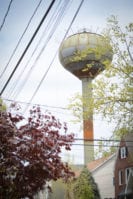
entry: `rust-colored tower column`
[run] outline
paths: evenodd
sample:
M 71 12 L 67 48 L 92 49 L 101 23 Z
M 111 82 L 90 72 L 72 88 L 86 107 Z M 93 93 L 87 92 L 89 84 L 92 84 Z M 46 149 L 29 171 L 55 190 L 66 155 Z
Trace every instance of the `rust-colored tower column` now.
M 93 138 L 94 140 L 93 125 L 93 110 L 91 102 L 92 100 L 92 79 L 87 77 L 82 79 L 82 88 L 83 106 L 83 125 L 84 143 L 84 163 L 85 165 L 93 160 L 94 160 L 94 145 Z

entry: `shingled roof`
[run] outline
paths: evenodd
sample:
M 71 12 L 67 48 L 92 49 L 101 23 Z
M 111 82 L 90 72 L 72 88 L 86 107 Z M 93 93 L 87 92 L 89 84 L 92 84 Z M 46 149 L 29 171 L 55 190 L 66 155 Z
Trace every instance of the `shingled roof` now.
M 114 157 L 115 154 L 111 154 L 110 156 L 100 158 L 93 161 L 87 164 L 87 168 L 88 168 L 90 172 L 94 172 L 93 171 L 101 166 L 113 157 Z M 82 169 L 80 166 L 80 169 L 76 169 L 75 172 L 75 176 L 78 177 L 79 176 Z
M 91 171 L 92 171 L 100 166 L 110 159 L 112 156 L 112 155 L 109 156 L 100 158 L 93 161 L 87 164 L 87 168 Z M 114 154 L 113 153 L 113 155 L 114 155 Z

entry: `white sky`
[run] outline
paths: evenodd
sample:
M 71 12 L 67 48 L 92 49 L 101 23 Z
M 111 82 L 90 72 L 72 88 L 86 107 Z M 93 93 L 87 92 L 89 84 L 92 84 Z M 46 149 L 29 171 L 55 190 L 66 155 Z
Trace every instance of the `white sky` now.
M 71 0 L 71 4 L 69 6 L 61 23 L 52 36 L 39 60 L 36 64 L 34 68 L 22 90 L 21 89 L 23 82 L 24 75 L 22 75 L 22 70 L 32 53 L 34 48 L 42 33 L 46 29 L 48 17 L 40 30 L 38 35 L 34 41 L 15 74 L 11 80 L 3 95 L 4 98 L 28 102 L 32 96 L 40 80 L 45 73 L 56 51 L 57 51 L 65 33 L 81 1 L 79 0 Z M 116 15 L 123 26 L 129 22 L 133 21 L 133 0 L 84 0 L 82 7 L 68 34 L 70 35 L 79 31 L 84 28 L 93 32 L 101 33 L 99 32 L 106 27 L 106 19 L 111 15 Z M 42 104 L 50 106 L 65 107 L 68 103 L 68 99 L 77 92 L 81 92 L 81 81 L 64 69 L 61 65 L 57 56 L 35 97 L 32 103 Z M 2 71 L 9 59 L 12 53 L 34 10 L 39 0 L 14 0 L 4 25 L 0 33 L 0 72 Z M 40 20 L 47 8 L 47 6 L 51 1 L 44 0 L 41 5 L 39 10 L 26 34 L 23 39 L 21 44 L 12 60 L 8 68 L 0 80 L 1 89 L 10 75 L 13 68 L 16 64 L 25 47 L 29 41 Z M 113 124 L 107 124 L 99 118 L 94 119 L 94 134 L 95 138 L 104 137 L 111 135 Z M 37 56 L 39 51 L 47 39 L 53 24 L 51 24 L 49 28 L 45 33 L 42 41 L 32 60 L 28 66 L 27 71 L 33 64 Z M 6 11 L 9 4 L 9 0 L 0 0 L 0 24 L 1 24 Z M 62 109 L 52 109 L 56 115 L 65 121 L 69 122 L 71 116 Z M 81 163 L 82 159 L 81 147 L 75 145 L 76 153 L 74 156 L 74 161 Z M 80 126 L 69 123 L 70 131 L 77 132 L 77 135 Z M 15 81 L 17 81 L 17 86 L 12 90 L 10 89 L 14 88 Z M 80 159 L 78 150 L 80 150 L 81 155 Z M 20 91 L 19 95 L 14 95 Z M 78 136 L 82 138 L 82 133 Z M 79 157 L 75 157 L 77 153 Z

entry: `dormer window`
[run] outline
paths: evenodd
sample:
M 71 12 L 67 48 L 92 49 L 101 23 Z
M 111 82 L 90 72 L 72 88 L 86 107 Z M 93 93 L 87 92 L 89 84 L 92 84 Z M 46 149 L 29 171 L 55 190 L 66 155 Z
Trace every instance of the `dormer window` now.
M 127 157 L 127 147 L 123 146 L 125 147 L 121 147 L 120 150 L 120 158 L 123 159 Z

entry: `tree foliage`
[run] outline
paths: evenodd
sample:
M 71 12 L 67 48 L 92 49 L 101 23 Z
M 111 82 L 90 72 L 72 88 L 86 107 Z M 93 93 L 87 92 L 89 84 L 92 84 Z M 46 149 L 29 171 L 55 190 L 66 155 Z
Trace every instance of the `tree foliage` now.
M 2 112 L 6 111 L 6 105 L 4 104 L 2 99 L 0 97 L 0 111 Z
M 108 24 L 107 29 L 104 35 L 109 38 L 113 51 L 114 57 L 113 55 L 113 60 L 111 65 L 105 65 L 106 67 L 103 75 L 97 79 L 94 83 L 94 90 L 95 88 L 94 97 L 94 104 L 96 104 L 95 108 L 96 112 L 99 112 L 103 114 L 103 116 L 107 117 L 116 122 L 115 132 L 121 131 L 121 134 L 131 131 L 132 126 L 133 114 L 133 57 L 133 23 L 130 23 L 124 28 L 121 27 L 116 17 L 112 15 L 108 20 Z
M 67 130 L 66 125 L 61 124 L 59 120 L 54 117 L 54 116 L 47 112 L 43 113 L 39 107 L 34 107 L 30 110 L 27 118 L 25 118 L 19 113 L 15 109 L 19 110 L 18 106 L 13 104 L 11 110 L 7 111 L 1 111 L 0 124 L 0 198 L 5 199 L 18 199 L 26 197 L 32 199 L 34 195 L 40 190 L 41 190 L 46 183 L 51 180 L 56 180 L 60 178 L 66 180 L 74 175 L 67 163 L 63 163 L 60 156 L 62 147 L 63 147 L 67 150 L 70 150 L 71 143 L 73 142 L 74 138 L 73 134 L 64 134 L 63 132 Z M 62 133 L 59 131 L 63 131 Z
M 76 180 L 73 187 L 73 191 L 74 199 L 100 199 L 100 196 L 97 185 L 94 180 L 91 174 L 87 168 L 85 167 L 84 166 L 83 170 L 82 170 L 80 175 Z
M 100 114 L 105 118 L 116 123 L 115 130 L 115 135 L 122 135 L 132 130 L 133 112 L 133 23 L 129 23 L 126 27 L 121 27 L 119 22 L 115 16 L 111 16 L 108 20 L 107 27 L 103 32 L 104 36 L 107 40 L 111 44 L 113 53 L 113 59 L 111 65 L 108 61 L 104 60 L 103 65 L 104 63 L 105 70 L 94 80 L 92 84 L 93 88 L 93 97 L 91 103 L 91 107 L 88 108 L 96 114 Z M 81 121 L 80 119 L 81 117 L 82 108 L 81 104 L 84 103 L 82 99 L 77 96 L 77 94 L 71 99 L 69 108 L 73 111 L 74 116 Z M 95 54 L 102 53 L 104 52 L 104 46 L 103 49 L 92 49 L 95 50 Z M 77 102 L 78 97 L 78 104 Z

